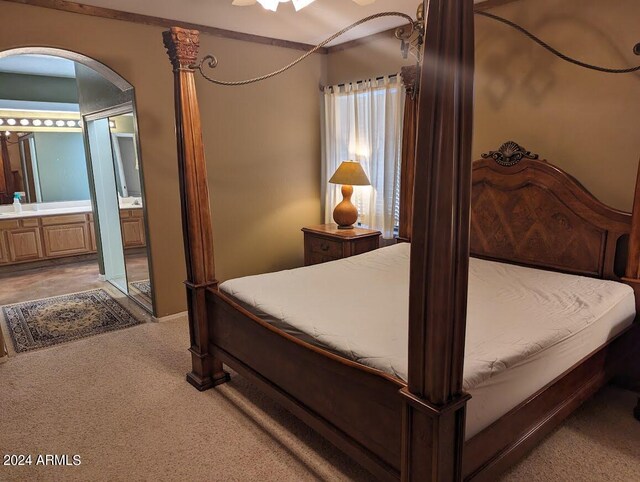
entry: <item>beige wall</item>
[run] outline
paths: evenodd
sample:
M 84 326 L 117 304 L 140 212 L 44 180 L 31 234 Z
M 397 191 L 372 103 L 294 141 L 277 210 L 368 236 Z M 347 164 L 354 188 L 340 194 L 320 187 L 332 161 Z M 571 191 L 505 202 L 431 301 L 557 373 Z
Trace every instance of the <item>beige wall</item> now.
M 576 177 L 601 200 L 619 209 L 630 210 L 640 150 L 640 75 L 608 75 L 584 70 L 557 59 L 516 32 L 489 19 L 476 17 L 476 76 L 475 95 L 474 158 L 508 140 L 513 140 L 549 159 Z M 633 46 L 639 41 L 637 20 L 640 16 L 640 3 L 636 0 L 618 0 L 612 3 L 596 0 L 521 0 L 490 11 L 521 24 L 567 54 L 595 64 L 624 67 L 640 64 L 640 58 L 632 53 Z M 398 48 L 398 41 L 388 39 L 330 55 L 327 68 L 329 84 L 370 77 L 397 71 L 405 61 L 392 55 Z
M 227 89 L 198 82 L 212 194 L 217 271 L 220 279 L 300 265 L 303 251 L 300 229 L 303 225 L 320 221 L 319 184 L 319 156 L 320 150 L 318 81 L 323 78 L 323 58 L 315 56 L 309 62 L 276 80 L 241 89 Z M 47 46 L 73 50 L 101 61 L 126 78 L 136 89 L 142 161 L 144 169 L 154 282 L 156 286 L 158 317 L 186 309 L 182 281 L 185 277 L 174 128 L 172 75 L 161 37 L 162 28 L 85 16 L 0 1 L 3 27 L 0 31 L 0 50 L 24 46 Z M 201 52 L 215 52 L 221 63 L 215 74 L 221 78 L 234 79 L 262 73 L 289 62 L 298 55 L 298 51 L 225 39 L 202 36 Z
M 383 37 L 377 37 L 373 40 L 355 47 L 331 53 L 327 57 L 327 83 L 331 85 L 367 79 L 374 77 L 398 73 L 403 65 L 411 65 L 415 63 L 415 59 L 411 55 L 406 60 L 402 58 L 400 41 L 395 38 L 392 32 Z

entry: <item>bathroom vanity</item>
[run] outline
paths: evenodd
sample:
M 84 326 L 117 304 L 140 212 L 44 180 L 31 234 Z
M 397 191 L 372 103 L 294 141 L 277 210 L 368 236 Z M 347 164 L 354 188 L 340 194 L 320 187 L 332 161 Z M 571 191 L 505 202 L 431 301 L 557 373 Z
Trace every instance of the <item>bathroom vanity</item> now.
M 30 209 L 28 204 L 20 214 L 8 211 L 0 212 L 0 266 L 11 265 L 91 254 L 97 251 L 95 224 L 90 205 L 70 206 L 57 206 L 68 203 L 56 203 L 52 206 L 41 205 L 37 210 Z M 120 214 L 121 232 L 125 249 L 144 247 L 146 244 L 143 211 L 142 206 L 120 205 Z

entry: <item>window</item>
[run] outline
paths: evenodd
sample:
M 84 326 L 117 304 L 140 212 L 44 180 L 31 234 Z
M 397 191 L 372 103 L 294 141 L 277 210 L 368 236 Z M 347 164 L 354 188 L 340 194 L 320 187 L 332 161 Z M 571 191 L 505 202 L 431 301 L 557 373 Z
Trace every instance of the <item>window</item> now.
M 381 230 L 385 238 L 392 238 L 399 222 L 400 176 L 404 95 L 402 84 L 399 77 L 385 77 L 376 80 L 331 87 L 325 90 L 324 103 L 324 142 L 322 182 L 325 204 L 325 222 L 331 222 L 333 208 L 341 200 L 340 187 L 326 183 L 342 161 L 351 160 L 361 163 L 371 182 L 371 186 L 354 188 L 353 202 L 359 210 L 359 222 L 369 227 Z

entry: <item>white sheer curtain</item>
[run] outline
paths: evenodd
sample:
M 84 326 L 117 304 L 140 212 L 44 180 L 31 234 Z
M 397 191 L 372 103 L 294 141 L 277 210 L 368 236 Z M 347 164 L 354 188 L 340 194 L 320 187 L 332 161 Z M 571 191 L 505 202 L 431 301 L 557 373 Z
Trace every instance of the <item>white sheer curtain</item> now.
M 397 224 L 399 195 L 404 95 L 401 79 L 397 76 L 340 86 L 335 86 L 325 89 L 324 100 L 323 153 L 322 180 L 325 222 L 332 222 L 332 210 L 341 199 L 340 186 L 330 185 L 328 181 L 342 161 L 353 160 L 361 163 L 371 182 L 371 187 L 354 187 L 353 201 L 360 214 L 359 221 L 362 225 L 381 230 L 384 238 L 392 238 Z

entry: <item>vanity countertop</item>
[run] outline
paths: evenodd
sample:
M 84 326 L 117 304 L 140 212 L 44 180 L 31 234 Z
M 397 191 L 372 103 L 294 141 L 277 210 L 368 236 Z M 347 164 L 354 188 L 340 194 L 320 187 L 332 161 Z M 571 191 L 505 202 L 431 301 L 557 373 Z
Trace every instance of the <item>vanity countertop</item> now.
M 92 205 L 63 207 L 41 207 L 36 210 L 27 205 L 23 207 L 23 211 L 20 213 L 16 213 L 11 205 L 10 210 L 0 211 L 0 220 L 6 220 L 33 217 L 41 217 L 59 215 L 92 213 Z M 126 204 L 128 205 L 120 205 L 120 210 L 131 210 L 142 209 L 141 205 Z

